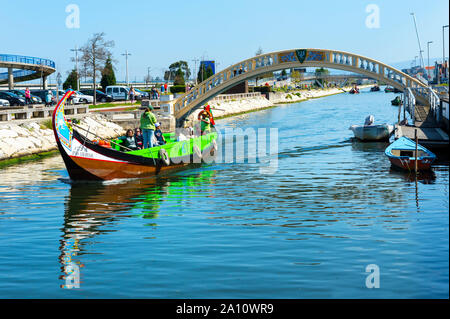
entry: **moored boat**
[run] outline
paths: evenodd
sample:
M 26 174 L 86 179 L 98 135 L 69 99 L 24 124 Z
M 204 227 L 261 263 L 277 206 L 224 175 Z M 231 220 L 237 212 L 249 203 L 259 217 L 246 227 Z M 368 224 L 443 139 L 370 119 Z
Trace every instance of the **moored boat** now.
M 392 165 L 399 168 L 411 171 L 415 170 L 416 148 L 416 143 L 412 140 L 404 136 L 402 136 L 386 148 L 385 154 L 389 159 Z M 428 170 L 431 168 L 431 164 L 435 161 L 436 155 L 424 147 L 419 144 L 417 146 L 417 164 L 418 170 Z
M 398 95 L 395 99 L 391 100 L 391 104 L 394 106 L 398 106 L 402 105 L 402 101 L 400 97 Z
M 68 91 L 54 108 L 52 119 L 53 129 L 57 145 L 65 164 L 71 180 L 109 180 L 119 178 L 136 178 L 157 175 L 170 170 L 182 168 L 192 164 L 197 164 L 210 160 L 215 154 L 217 150 L 217 133 L 213 132 L 200 136 L 180 141 L 173 140 L 170 136 L 166 136 L 167 144 L 151 148 L 124 152 L 111 147 L 109 143 L 96 143 L 79 132 L 76 125 L 68 123 L 64 114 L 64 106 L 66 101 L 74 91 Z
M 373 125 L 374 117 L 371 115 L 366 118 L 364 125 L 353 125 L 348 128 L 353 131 L 355 137 L 362 141 L 381 141 L 388 140 L 394 129 L 392 125 L 387 124 L 383 124 Z

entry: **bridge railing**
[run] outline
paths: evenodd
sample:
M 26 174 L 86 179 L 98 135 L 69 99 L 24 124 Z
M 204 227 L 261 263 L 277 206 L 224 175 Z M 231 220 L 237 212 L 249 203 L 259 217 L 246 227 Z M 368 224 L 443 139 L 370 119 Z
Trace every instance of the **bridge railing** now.
M 55 68 L 55 62 L 48 59 L 34 57 L 17 55 L 1 54 L 0 55 L 0 62 L 10 62 L 27 64 L 40 65 L 48 66 L 54 68 Z
M 414 124 L 415 120 L 415 110 L 416 100 L 412 90 L 409 87 L 404 90 L 404 109 L 409 113 L 411 117 L 413 122 L 412 124 Z
M 434 91 L 432 87 L 428 87 L 428 93 L 430 104 L 430 110 L 432 111 L 435 118 L 438 123 L 439 123 L 440 119 L 440 99 L 436 92 Z

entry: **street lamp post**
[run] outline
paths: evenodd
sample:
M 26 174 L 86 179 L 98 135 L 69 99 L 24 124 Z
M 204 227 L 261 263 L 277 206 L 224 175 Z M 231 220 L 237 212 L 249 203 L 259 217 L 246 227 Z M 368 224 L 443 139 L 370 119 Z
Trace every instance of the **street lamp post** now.
M 427 44 L 427 63 L 428 67 L 427 74 L 428 80 L 430 80 L 430 68 L 429 53 L 429 44 L 433 43 L 433 41 L 428 41 Z
M 448 25 L 444 25 L 443 27 L 442 25 L 443 42 L 443 67 L 445 64 L 445 39 L 444 32 L 445 28 L 447 28 L 450 26 Z M 449 82 L 448 79 L 449 75 L 448 77 L 448 64 L 446 68 L 446 73 L 447 83 Z M 449 88 L 447 85 L 447 90 L 449 90 Z
M 191 60 L 195 63 L 194 66 L 194 70 L 193 75 L 195 80 L 195 84 L 197 84 L 197 78 L 195 74 L 195 72 L 197 72 L 196 66 L 198 61 L 200 60 L 198 59 L 193 59 Z
M 415 27 L 416 34 L 418 42 L 420 54 L 420 57 L 421 67 L 424 65 L 422 53 L 424 51 L 422 51 L 419 37 L 417 27 L 415 15 L 416 14 L 412 13 L 411 14 L 413 17 L 413 19 Z
M 75 52 L 76 71 L 77 77 L 77 92 L 79 89 L 79 80 L 78 63 L 78 51 L 82 51 L 76 46 L 75 45 L 75 49 L 72 49 L 70 50 Z
M 125 56 L 126 60 L 126 79 L 127 87 L 129 86 L 128 73 L 128 56 L 132 54 L 128 53 L 127 49 L 124 54 L 121 55 Z
M 147 81 L 150 82 L 150 73 L 151 67 L 148 67 L 147 69 L 148 73 L 147 77 Z M 147 87 L 148 89 L 148 84 Z

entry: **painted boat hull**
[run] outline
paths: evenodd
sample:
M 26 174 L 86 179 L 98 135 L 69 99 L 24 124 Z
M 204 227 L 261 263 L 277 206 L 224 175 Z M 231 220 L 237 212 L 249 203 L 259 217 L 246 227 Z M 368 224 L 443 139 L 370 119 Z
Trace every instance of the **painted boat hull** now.
M 387 147 L 385 151 L 385 154 L 389 159 L 393 167 L 399 168 L 404 170 L 413 171 L 415 170 L 415 157 L 416 147 L 415 142 L 408 138 L 403 136 Z M 417 166 L 418 170 L 430 170 L 432 163 L 436 160 L 436 155 L 424 147 L 419 144 L 417 147 Z
M 353 131 L 355 137 L 363 141 L 375 141 L 388 140 L 394 129 L 392 125 L 384 124 L 379 125 L 370 125 L 366 126 L 362 125 L 352 125 L 349 129 Z
M 393 158 L 389 158 L 390 161 L 392 166 L 405 170 L 412 171 L 416 170 L 415 169 L 415 159 L 407 159 Z M 432 161 L 426 160 L 417 160 L 418 170 L 430 170 L 431 168 Z
M 125 153 L 113 149 L 98 145 L 81 134 L 68 124 L 64 116 L 64 104 L 67 99 L 74 92 L 67 92 L 55 108 L 52 119 L 54 133 L 58 148 L 63 159 L 69 175 L 72 180 L 108 180 L 122 178 L 140 178 L 162 174 L 169 171 L 176 170 L 192 165 L 198 165 L 202 163 L 211 161 L 217 150 L 217 146 L 215 140 L 216 135 L 213 134 L 195 139 L 174 143 L 172 148 L 179 147 L 176 151 L 182 155 L 171 157 L 166 162 L 159 158 L 151 157 L 152 149 L 142 150 L 138 156 L 139 151 Z M 200 149 L 201 157 L 185 150 L 200 141 L 205 147 Z M 205 139 L 211 143 L 203 143 Z M 146 151 L 148 156 L 142 156 Z

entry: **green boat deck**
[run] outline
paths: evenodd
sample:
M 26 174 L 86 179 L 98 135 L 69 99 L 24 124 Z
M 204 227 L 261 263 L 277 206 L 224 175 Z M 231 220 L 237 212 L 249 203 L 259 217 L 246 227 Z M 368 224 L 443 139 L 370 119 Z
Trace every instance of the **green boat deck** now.
M 213 132 L 197 137 L 187 139 L 182 141 L 176 141 L 175 133 L 164 133 L 163 135 L 167 143 L 164 145 L 156 146 L 151 148 L 139 150 L 129 151 L 124 152 L 130 154 L 156 159 L 160 157 L 160 149 L 165 149 L 167 152 L 170 158 L 189 155 L 192 155 L 194 151 L 193 152 L 194 145 L 198 145 L 197 146 L 201 152 L 210 145 L 213 141 L 217 139 L 217 132 Z M 120 151 L 121 149 L 119 144 L 123 141 L 117 139 L 111 141 L 116 144 L 112 144 L 112 148 Z

